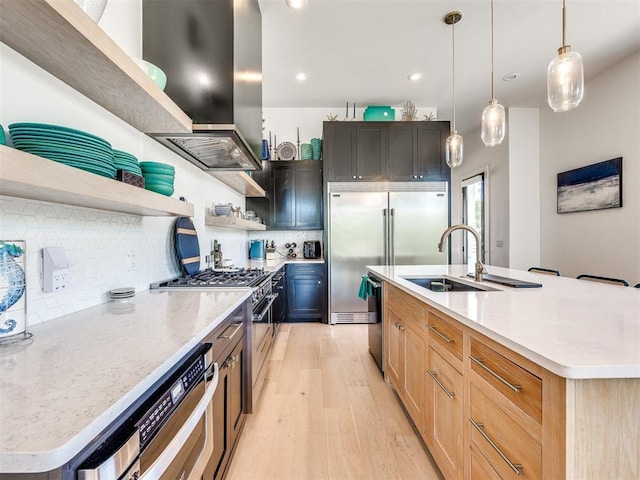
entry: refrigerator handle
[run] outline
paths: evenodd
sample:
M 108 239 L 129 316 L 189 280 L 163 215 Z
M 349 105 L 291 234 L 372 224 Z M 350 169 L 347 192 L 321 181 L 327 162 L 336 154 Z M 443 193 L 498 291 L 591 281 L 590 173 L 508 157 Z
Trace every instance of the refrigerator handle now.
M 388 211 L 385 207 L 383 210 L 383 223 L 384 255 L 384 265 L 389 265 L 389 258 L 388 251 L 389 253 L 388 236 L 389 227 L 388 222 Z
M 389 211 L 389 259 L 391 265 L 395 265 L 395 244 L 394 231 L 395 227 L 394 222 L 394 217 L 395 209 L 391 208 Z

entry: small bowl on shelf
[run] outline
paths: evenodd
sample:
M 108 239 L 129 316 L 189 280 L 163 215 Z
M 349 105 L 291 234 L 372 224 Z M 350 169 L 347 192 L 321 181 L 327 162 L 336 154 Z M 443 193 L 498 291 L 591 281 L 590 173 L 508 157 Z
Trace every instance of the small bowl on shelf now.
M 214 212 L 216 216 L 229 216 L 229 215 L 231 211 L 231 205 L 225 204 L 216 204 L 214 207 Z

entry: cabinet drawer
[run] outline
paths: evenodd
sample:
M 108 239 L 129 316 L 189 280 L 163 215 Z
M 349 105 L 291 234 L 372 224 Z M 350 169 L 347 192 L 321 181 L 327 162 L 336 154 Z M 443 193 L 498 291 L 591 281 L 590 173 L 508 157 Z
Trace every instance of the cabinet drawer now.
M 463 356 L 462 350 L 463 348 L 463 332 L 451 323 L 437 315 L 429 309 L 427 321 L 427 327 L 429 331 L 429 338 L 435 340 L 436 342 L 444 347 L 459 359 L 462 360 Z
M 385 285 L 385 307 L 393 310 L 404 322 L 409 323 L 417 330 L 423 331 L 424 318 L 426 317 L 426 309 L 423 303 L 412 296 L 389 284 Z
M 503 479 L 542 479 L 542 448 L 520 425 L 505 413 L 473 384 L 471 384 L 470 399 L 470 412 L 469 425 L 471 441 Z
M 471 338 L 470 368 L 516 405 L 524 412 L 540 424 L 542 420 L 542 380 L 476 339 Z
M 471 480 L 501 480 L 501 478 L 477 449 L 472 444 L 470 458 Z
M 308 263 L 304 264 L 287 264 L 287 275 L 293 276 L 302 275 L 323 275 L 324 264 L 320 263 Z

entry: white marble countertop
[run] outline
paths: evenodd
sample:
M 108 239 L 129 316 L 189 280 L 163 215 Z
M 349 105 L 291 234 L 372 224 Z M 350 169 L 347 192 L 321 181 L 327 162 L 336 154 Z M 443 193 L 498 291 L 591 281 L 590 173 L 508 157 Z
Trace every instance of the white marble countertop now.
M 50 471 L 61 466 L 72 458 L 220 323 L 250 296 L 250 288 L 176 291 L 142 291 L 127 302 L 110 302 L 37 325 L 29 329 L 33 336 L 33 342 L 26 346 L 14 345 L 0 349 L 0 473 L 26 473 Z
M 486 267 L 490 274 L 543 284 L 542 288 L 512 288 L 489 282 L 482 283 L 500 291 L 486 292 L 433 292 L 405 280 L 404 276 L 438 275 L 445 274 L 454 277 L 464 277 L 464 281 L 474 282 L 466 276 L 468 266 L 456 265 L 437 266 L 368 266 L 369 271 L 449 315 L 462 323 L 494 340 L 554 373 L 565 378 L 583 379 L 588 378 L 640 378 L 640 289 L 624 287 L 491 266 Z

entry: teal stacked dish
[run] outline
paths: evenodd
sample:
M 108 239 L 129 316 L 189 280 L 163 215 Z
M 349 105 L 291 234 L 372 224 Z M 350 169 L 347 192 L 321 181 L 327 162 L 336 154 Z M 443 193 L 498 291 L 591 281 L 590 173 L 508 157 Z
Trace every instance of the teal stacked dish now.
M 14 148 L 64 164 L 112 179 L 116 177 L 116 170 L 113 151 L 109 142 L 92 134 L 78 130 L 62 126 L 34 123 L 15 123 L 8 126 Z
M 174 191 L 175 168 L 171 165 L 162 163 L 145 161 L 139 163 L 145 182 L 145 189 L 168 196 L 172 195 Z
M 6 138 L 4 129 L 0 123 L 0 145 L 6 145 Z
M 124 170 L 138 175 L 142 175 L 142 171 L 139 164 L 138 159 L 133 155 L 129 153 L 122 151 L 113 149 L 114 158 L 114 162 L 117 170 Z
M 321 159 L 322 147 L 322 140 L 319 138 L 312 138 L 310 142 L 311 142 L 312 152 L 312 159 L 315 160 L 319 160 Z
M 313 158 L 312 149 L 312 145 L 307 143 L 305 143 L 300 145 L 300 148 L 301 152 L 300 152 L 302 161 L 303 160 L 310 160 Z

